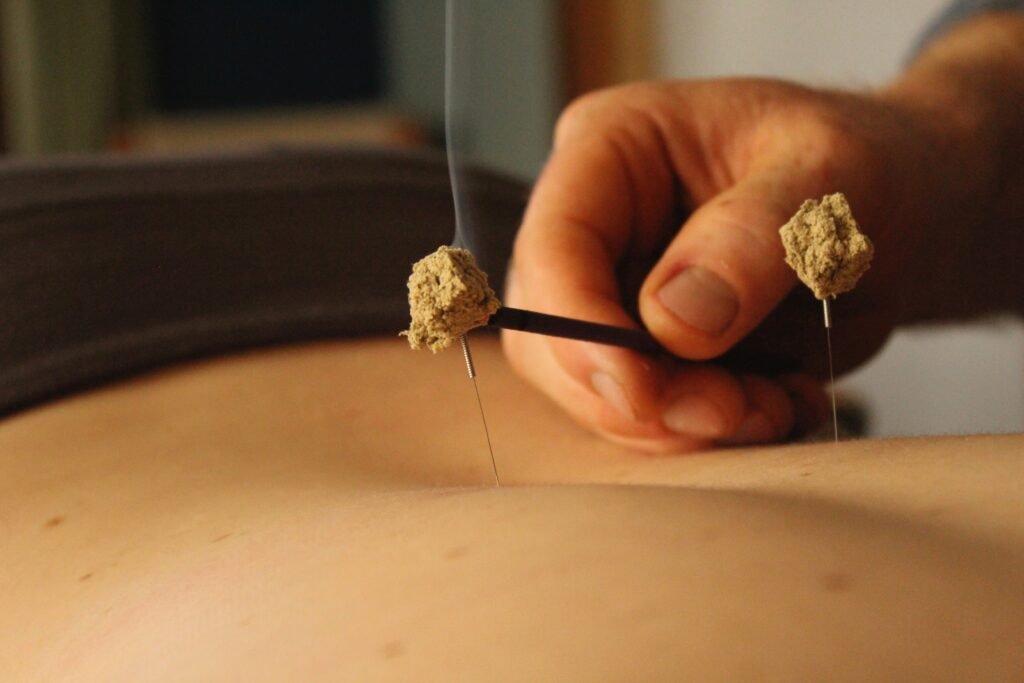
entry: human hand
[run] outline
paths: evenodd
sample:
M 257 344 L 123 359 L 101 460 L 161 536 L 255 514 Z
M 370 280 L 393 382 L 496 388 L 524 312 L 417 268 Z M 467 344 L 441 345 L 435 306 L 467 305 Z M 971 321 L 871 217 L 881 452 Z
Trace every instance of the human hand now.
M 531 198 L 515 247 L 506 295 L 508 305 L 634 328 L 637 316 L 663 346 L 680 358 L 709 362 L 727 351 L 785 356 L 798 363 L 803 373 L 783 376 L 733 373 L 713 362 L 694 364 L 655 360 L 628 350 L 512 332 L 502 335 L 511 365 L 584 425 L 612 439 L 647 450 L 675 451 L 706 447 L 716 442 L 751 443 L 777 440 L 821 422 L 827 411 L 820 381 L 826 365 L 820 304 L 803 288 L 794 290 L 795 276 L 786 265 L 778 231 L 805 199 L 844 191 L 864 232 L 876 243 L 876 260 L 857 290 L 835 304 L 837 371 L 852 368 L 879 349 L 900 316 L 901 301 L 911 286 L 905 270 L 942 205 L 929 196 L 942 185 L 944 145 L 934 123 L 882 96 L 817 91 L 778 81 L 737 79 L 720 81 L 635 84 L 590 94 L 569 107 L 557 125 L 553 152 Z

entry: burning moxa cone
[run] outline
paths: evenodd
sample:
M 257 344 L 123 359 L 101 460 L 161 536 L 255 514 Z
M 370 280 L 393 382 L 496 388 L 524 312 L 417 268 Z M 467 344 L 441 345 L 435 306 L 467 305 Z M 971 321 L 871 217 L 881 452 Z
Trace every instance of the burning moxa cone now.
M 779 230 L 786 253 L 785 261 L 817 298 L 823 301 L 853 289 L 862 275 L 869 269 L 874 252 L 873 245 L 867 236 L 861 233 L 843 193 L 835 193 L 823 197 L 820 201 L 806 200 L 794 216 Z
M 839 430 L 834 382 L 832 343 L 831 338 L 832 317 L 829 302 L 839 294 L 852 290 L 869 267 L 874 253 L 873 243 L 859 229 L 844 195 L 839 192 L 824 196 L 820 201 L 806 200 L 795 215 L 779 230 L 786 254 L 786 263 L 793 268 L 800 280 L 822 301 L 827 348 L 834 440 L 839 442 Z
M 502 306 L 495 293 L 488 284 L 487 274 L 479 268 L 471 252 L 465 249 L 443 246 L 414 264 L 408 283 L 411 322 L 409 330 L 400 333 L 408 338 L 410 346 L 414 349 L 428 348 L 435 353 L 446 349 L 471 330 L 488 324 L 489 318 Z
M 443 246 L 415 264 L 408 283 L 411 320 L 410 328 L 400 334 L 407 336 L 412 349 L 428 348 L 435 353 L 450 346 L 471 330 L 486 325 L 493 327 L 617 346 L 651 354 L 663 352 L 660 346 L 645 330 L 625 328 L 503 306 L 489 286 L 487 276 L 477 265 L 471 253 L 464 249 Z

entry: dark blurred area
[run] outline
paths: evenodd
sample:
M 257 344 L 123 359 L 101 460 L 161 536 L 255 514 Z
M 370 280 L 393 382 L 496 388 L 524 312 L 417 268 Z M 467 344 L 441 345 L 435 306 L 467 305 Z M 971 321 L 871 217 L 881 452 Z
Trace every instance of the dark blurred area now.
M 384 95 L 381 5 L 374 0 L 305 0 L 299 4 L 288 0 L 151 0 L 147 27 L 153 43 L 156 108 L 172 112 L 347 103 L 379 99 Z
M 290 145 L 366 145 L 392 147 L 442 147 L 444 140 L 445 0 L 20 0 L 0 0 L 0 128 L 3 152 L 14 157 L 103 152 L 172 154 Z M 461 76 L 455 93 L 465 160 L 524 177 L 534 176 L 547 154 L 555 118 L 566 102 L 579 92 L 650 74 L 652 66 L 650 0 L 453 0 L 463 21 L 454 33 L 455 68 Z

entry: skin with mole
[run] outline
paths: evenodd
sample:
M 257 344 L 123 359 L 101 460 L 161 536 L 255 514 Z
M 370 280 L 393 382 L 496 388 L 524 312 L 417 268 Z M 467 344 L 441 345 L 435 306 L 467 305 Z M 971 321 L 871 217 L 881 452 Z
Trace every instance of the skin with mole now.
M 1019 681 L 1023 656 L 1015 634 L 1024 632 L 1024 498 L 1020 494 L 1022 436 L 1016 435 L 789 445 L 692 457 L 646 458 L 623 446 L 589 437 L 513 374 L 496 339 L 486 334 L 473 345 L 478 362 L 487 369 L 493 433 L 513 465 L 502 488 L 490 487 L 472 401 L 451 400 L 469 387 L 450 362 L 423 362 L 391 338 L 270 349 L 178 367 L 9 417 L 0 430 L 0 519 L 11 520 L 0 535 L 0 681 L 48 681 L 64 670 L 76 681 L 164 680 L 330 680 L 493 681 L 508 667 L 510 653 L 528 653 L 531 680 L 748 680 L 767 670 L 778 680 L 832 680 L 840 670 L 852 680 Z M 58 514 L 65 519 L 56 529 L 37 531 Z M 345 420 L 320 419 L 322 405 Z
M 436 353 L 448 347 L 471 329 L 485 325 L 501 305 L 495 293 L 488 285 L 487 275 L 478 267 L 472 253 L 465 249 L 443 246 L 414 264 L 408 283 L 411 322 L 409 330 L 403 332 L 413 349 L 427 348 Z
M 819 300 L 852 290 L 870 265 L 874 252 L 873 244 L 859 229 L 845 197 L 841 192 L 822 197 L 820 202 L 810 199 L 804 202 L 796 214 L 779 230 L 786 253 L 786 263 L 792 267 L 801 281 L 810 288 Z

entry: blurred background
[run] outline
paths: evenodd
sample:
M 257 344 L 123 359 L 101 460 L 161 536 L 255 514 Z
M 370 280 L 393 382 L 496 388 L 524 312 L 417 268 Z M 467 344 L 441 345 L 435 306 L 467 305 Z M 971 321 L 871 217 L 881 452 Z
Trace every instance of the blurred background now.
M 287 144 L 363 144 L 410 148 L 443 146 L 445 0 L 0 0 L 0 149 L 8 158 L 105 152 L 137 154 L 211 152 Z M 455 33 L 457 65 L 468 76 L 460 82 L 460 148 L 468 160 L 529 180 L 543 164 L 557 112 L 572 98 L 589 90 L 635 79 L 759 74 L 847 88 L 875 87 L 897 73 L 917 38 L 947 3 L 943 0 L 836 0 L 826 3 L 787 0 L 459 0 L 469 29 Z M 840 384 L 849 405 L 862 407 L 869 434 L 879 435 L 1017 431 L 1024 429 L 1024 329 L 1018 321 L 1001 320 L 949 329 L 900 332 L 876 360 Z M 844 344 L 841 300 L 836 308 L 835 345 Z

